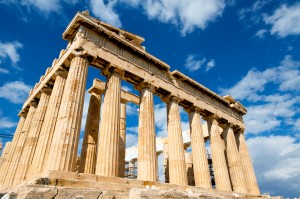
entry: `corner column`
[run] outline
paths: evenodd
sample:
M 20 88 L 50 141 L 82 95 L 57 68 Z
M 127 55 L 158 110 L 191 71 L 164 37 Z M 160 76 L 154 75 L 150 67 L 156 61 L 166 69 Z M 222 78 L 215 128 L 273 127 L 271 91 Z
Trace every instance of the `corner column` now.
M 9 186 L 13 184 L 14 177 L 19 164 L 19 161 L 21 157 L 26 139 L 28 135 L 28 131 L 29 131 L 31 126 L 33 117 L 35 113 L 37 105 L 36 102 L 31 102 L 29 106 L 29 110 L 25 121 L 17 144 L 13 155 L 12 161 L 8 169 L 7 176 L 6 174 L 5 180 L 3 184 L 5 186 Z
M 125 161 L 126 143 L 126 107 L 127 101 L 123 99 L 121 99 L 121 103 L 120 120 L 120 134 L 119 151 L 119 172 L 118 177 L 122 177 L 122 179 L 125 175 Z
M 97 157 L 96 174 L 103 176 L 117 177 L 119 172 L 119 152 L 120 130 L 120 123 L 121 85 L 121 78 L 124 72 L 116 68 L 111 71 L 111 74 L 107 76 L 106 88 L 104 100 L 103 104 L 101 121 L 100 126 L 100 131 Z
M 198 108 L 195 107 L 187 111 L 189 111 L 190 132 L 191 134 L 191 142 L 192 152 L 193 166 L 195 182 L 195 186 L 204 188 L 208 189 L 212 189 L 211 180 L 208 163 L 204 139 L 202 128 L 201 116 Z
M 96 158 L 97 150 L 98 137 L 100 118 L 101 97 L 102 93 L 100 90 L 96 89 L 90 89 L 89 92 L 91 94 L 89 104 L 88 112 L 87 116 L 85 129 L 83 141 L 82 145 L 82 149 L 79 164 L 79 173 L 84 173 L 95 174 Z
M 69 72 L 66 81 L 63 95 L 61 105 L 59 110 L 58 117 L 49 154 L 48 162 L 49 166 L 48 170 L 74 171 L 76 165 L 78 144 L 84 100 L 88 67 L 88 61 L 86 57 L 80 52 L 74 52 L 76 56 L 72 60 L 70 66 Z
M 11 142 L 6 142 L 5 146 L 2 152 L 0 159 L 0 168 L 6 160 L 7 157 L 11 146 Z
M 50 89 L 46 88 L 45 87 L 42 91 L 39 103 L 32 120 L 32 124 L 25 142 L 24 147 L 17 170 L 16 171 L 16 175 L 14 179 L 14 184 L 17 184 L 25 180 L 27 174 L 29 170 L 29 165 L 31 165 L 33 157 L 37 144 L 37 143 L 44 118 L 47 108 L 50 96 Z
M 139 87 L 140 93 L 140 106 L 139 115 L 138 138 L 138 180 L 149 181 L 156 181 L 157 172 L 156 169 L 156 141 L 155 128 L 154 111 L 153 92 L 150 84 L 144 83 Z
M 62 97 L 67 76 L 67 71 L 57 71 L 54 84 L 45 116 L 44 122 L 43 122 L 38 142 L 36 150 L 34 156 L 32 166 L 32 174 L 36 174 L 42 172 L 43 177 L 48 169 L 47 163 L 50 149 L 52 141 L 55 128 L 57 121 L 58 114 L 60 107 Z
M 14 135 L 7 157 L 3 164 L 1 165 L 0 170 L 0 188 L 2 184 L 3 184 L 7 174 L 9 168 L 11 167 L 12 159 L 14 155 L 16 147 L 17 147 L 18 141 L 20 137 L 22 130 L 22 128 L 25 122 L 26 116 L 26 114 L 21 114 L 20 117 L 19 122 Z
M 237 145 L 238 143 L 240 158 L 241 156 L 241 161 L 244 173 L 246 184 L 248 191 L 249 194 L 258 195 L 260 195 L 260 191 L 257 182 L 250 155 L 248 151 L 245 138 L 244 133 L 241 129 L 240 131 L 236 133 Z
M 207 120 L 209 136 L 210 140 L 210 144 L 212 160 L 215 179 L 216 185 L 216 190 L 232 191 L 231 184 L 228 171 L 227 166 L 225 155 L 225 146 L 224 142 L 221 137 L 220 132 L 219 126 L 216 115 L 211 115 L 213 116 L 208 117 Z
M 169 172 L 169 180 L 171 184 L 186 185 L 187 185 L 187 180 L 185 160 L 185 153 L 183 143 L 182 130 L 181 125 L 181 121 L 179 111 L 179 98 L 172 96 L 171 97 L 167 99 L 167 111 L 168 133 L 168 144 Z
M 226 151 L 228 166 L 229 171 L 232 184 L 233 191 L 239 192 L 242 193 L 247 193 L 247 188 L 246 188 L 244 172 L 242 166 L 241 160 L 236 143 L 232 124 L 224 124 L 226 125 L 223 132 L 223 136 L 225 141 Z

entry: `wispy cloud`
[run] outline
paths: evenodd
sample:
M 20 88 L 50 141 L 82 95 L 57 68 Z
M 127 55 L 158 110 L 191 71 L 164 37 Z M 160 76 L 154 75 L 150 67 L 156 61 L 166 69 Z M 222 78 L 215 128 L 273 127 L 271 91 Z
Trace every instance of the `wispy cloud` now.
M 118 5 L 126 5 L 133 9 L 139 9 L 147 15 L 149 19 L 157 20 L 163 23 L 167 23 L 172 24 L 179 28 L 180 31 L 183 36 L 194 31 L 196 29 L 204 29 L 207 27 L 208 23 L 212 22 L 222 15 L 226 4 L 225 0 L 191 0 L 187 1 L 183 0 L 148 0 L 144 1 L 140 0 L 114 0 L 109 2 L 105 4 L 103 0 L 95 1 L 96 0 L 91 0 L 91 6 L 93 13 L 101 19 L 105 21 L 109 22 L 114 25 L 121 26 L 120 18 L 114 8 Z
M 211 59 L 211 60 L 207 62 L 205 70 L 205 72 L 207 72 L 211 69 L 215 67 L 216 63 L 214 59 Z
M 90 7 L 92 12 L 95 16 L 99 18 L 105 22 L 117 27 L 121 27 L 122 26 L 121 21 L 114 7 L 115 7 L 118 1 L 116 0 L 107 1 L 101 0 L 90 0 Z
M 0 112 L 0 129 L 9 129 L 15 127 L 17 124 L 17 122 L 12 121 L 8 118 L 4 116 L 3 115 L 1 111 Z
M 15 81 L 11 82 L 8 82 L 1 86 L 0 89 L 0 98 L 3 98 L 13 103 L 19 104 L 20 103 L 24 102 L 25 98 L 26 99 L 31 88 L 32 87 L 28 85 L 21 81 Z
M 255 37 L 257 37 L 261 39 L 263 39 L 268 31 L 266 29 L 262 29 L 258 31 L 257 31 L 255 35 Z
M 8 74 L 9 72 L 10 71 L 4 68 L 0 68 L 0 73 L 4 74 Z
M 189 70 L 190 71 L 195 71 L 200 69 L 202 65 L 206 62 L 206 58 L 198 59 L 195 54 L 191 54 L 189 55 L 188 55 L 185 61 L 185 65 L 184 63 L 185 68 Z
M 275 34 L 279 36 L 280 37 L 285 37 L 289 35 L 299 35 L 300 33 L 300 3 L 296 3 L 295 5 L 289 6 L 285 4 L 284 4 L 275 10 L 275 12 L 271 15 L 265 15 L 264 18 L 265 23 L 271 25 L 271 31 L 270 29 L 271 34 L 275 35 Z
M 18 52 L 17 53 L 18 49 L 19 49 L 23 48 L 23 44 L 17 41 L 9 42 L 1 42 L 0 40 L 0 64 L 1 64 L 8 58 L 9 58 L 12 64 L 15 68 L 19 68 L 16 66 L 20 59 L 20 56 Z M 5 69 L 4 70 L 5 72 Z
M 191 72 L 196 71 L 202 68 L 202 67 L 206 67 L 204 69 L 205 72 L 209 72 L 208 71 L 216 66 L 216 63 L 214 59 L 212 59 L 208 61 L 206 57 L 202 57 L 198 55 L 194 54 L 188 54 L 185 60 L 184 66 L 187 70 Z
M 3 3 L 17 5 L 25 7 L 30 10 L 32 8 L 37 10 L 40 12 L 46 13 L 57 12 L 61 11 L 62 7 L 60 4 L 60 0 L 50 0 L 52 1 L 46 0 L 2 0 L 1 3 Z M 74 2 L 74 0 L 71 0 L 71 2 Z

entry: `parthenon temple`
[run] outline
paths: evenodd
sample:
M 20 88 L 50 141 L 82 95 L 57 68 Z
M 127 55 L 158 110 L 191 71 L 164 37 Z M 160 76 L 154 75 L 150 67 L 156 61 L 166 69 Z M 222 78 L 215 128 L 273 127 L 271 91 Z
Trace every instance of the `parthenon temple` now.
M 66 49 L 61 50 L 58 58 L 53 60 L 52 66 L 48 68 L 30 92 L 19 114 L 19 122 L 12 141 L 7 143 L 0 159 L 0 189 L 8 192 L 22 186 L 43 187 L 72 187 L 99 190 L 128 190 L 129 194 L 128 198 L 139 198 L 137 192 L 132 193 L 135 188 L 154 190 L 158 191 L 172 189 L 195 193 L 215 194 L 219 197 L 228 198 L 237 195 L 241 197 L 261 197 L 255 174 L 245 140 L 243 116 L 248 112 L 241 104 L 230 96 L 220 96 L 179 71 L 170 71 L 170 66 L 147 52 L 142 45 L 144 38 L 107 24 L 89 15 L 88 11 L 77 13 L 67 27 L 62 36 L 68 43 Z M 139 107 L 138 116 L 138 146 L 126 150 L 126 103 L 134 103 Z M 154 98 L 156 94 L 166 106 L 167 126 L 168 134 L 166 138 L 157 138 L 155 129 Z M 85 95 L 87 89 L 90 96 L 82 146 L 79 146 L 80 131 Z M 88 66 L 99 70 L 99 77 L 104 76 L 106 80 L 94 79 L 91 88 L 86 88 Z M 188 113 L 190 130 L 183 133 L 179 109 L 181 107 Z M 158 182 L 158 163 L 157 156 L 163 154 L 165 171 L 164 182 Z M 125 81 L 133 86 L 139 92 L 139 96 L 121 89 L 121 81 Z M 136 164 L 135 174 L 129 175 L 132 164 Z M 210 155 L 205 146 L 209 143 Z M 78 147 L 83 149 L 78 157 Z M 186 147 L 192 148 L 188 153 Z M 140 198 L 144 198 L 141 193 Z

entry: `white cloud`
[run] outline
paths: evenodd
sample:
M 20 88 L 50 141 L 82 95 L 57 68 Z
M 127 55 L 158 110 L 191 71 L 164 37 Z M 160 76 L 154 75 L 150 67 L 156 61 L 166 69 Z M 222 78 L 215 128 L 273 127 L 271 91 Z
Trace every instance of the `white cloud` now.
M 185 68 L 189 70 L 190 71 L 195 71 L 200 69 L 202 65 L 206 62 L 206 58 L 201 59 L 197 59 L 196 56 L 196 55 L 189 54 L 191 55 L 188 55 L 185 61 L 185 65 L 184 63 Z
M 19 5 L 26 7 L 29 9 L 33 8 L 38 10 L 39 11 L 44 13 L 57 12 L 61 11 L 62 7 L 60 4 L 60 0 L 50 0 L 52 1 L 46 0 L 3 0 L 2 3 L 10 4 Z M 71 0 L 71 2 L 76 2 L 73 0 Z
M 245 122 L 248 132 L 253 133 L 261 133 L 270 131 L 285 124 L 288 125 L 293 125 L 299 111 L 298 107 L 300 98 L 298 94 L 300 90 L 300 62 L 293 60 L 291 56 L 286 56 L 279 66 L 265 69 L 263 72 L 256 69 L 252 69 L 237 83 L 232 87 L 228 89 L 223 89 L 223 95 L 228 94 L 239 100 L 247 101 L 248 105 L 247 106 L 248 112 L 245 118 Z M 272 88 L 272 90 L 266 89 L 267 86 Z
M 248 147 L 253 161 L 253 163 L 260 188 L 263 193 L 271 191 L 270 194 L 273 195 L 283 195 L 292 198 L 300 196 L 291 194 L 299 192 L 300 176 L 300 160 L 299 156 L 300 152 L 300 143 L 297 143 L 295 138 L 288 136 L 269 136 L 267 137 L 259 137 L 251 138 L 247 140 Z M 273 183 L 275 182 L 281 182 L 279 183 Z
M 257 31 L 255 35 L 255 37 L 257 37 L 261 39 L 263 39 L 268 31 L 266 29 L 262 29 L 258 31 Z
M 4 129 L 8 128 L 9 129 L 16 126 L 17 124 L 17 123 L 10 120 L 8 119 L 10 118 L 4 117 L 1 113 L 0 111 L 0 129 Z
M 291 118 L 296 114 L 294 107 L 300 98 L 293 98 L 289 95 L 282 95 L 277 94 L 273 95 L 265 96 L 265 103 L 260 105 L 253 105 L 248 108 L 248 112 L 244 119 L 245 121 L 247 132 L 254 133 L 259 133 L 269 131 L 275 128 L 280 126 L 282 122 L 286 119 Z
M 0 73 L 4 74 L 8 74 L 9 72 L 10 71 L 4 68 L 0 68 Z
M 275 79 L 276 75 L 276 71 L 272 68 L 269 68 L 262 72 L 257 70 L 258 69 L 252 69 L 248 72 L 246 76 L 242 78 L 239 82 L 229 89 L 225 89 L 222 91 L 224 95 L 228 94 L 232 96 L 237 99 L 243 100 L 256 101 L 262 98 L 262 96 L 259 96 L 257 93 L 264 91 L 265 87 L 266 84 L 271 81 Z
M 136 8 L 142 7 L 149 19 L 156 19 L 161 22 L 166 23 L 170 23 L 175 25 L 180 28 L 182 35 L 186 35 L 186 34 L 191 32 L 198 28 L 203 29 L 207 27 L 208 23 L 213 21 L 217 18 L 221 16 L 226 5 L 225 0 L 191 0 L 187 1 L 183 0 L 148 0 L 144 1 L 138 0 L 131 0 L 129 1 L 121 0 L 121 2 Z
M 104 0 L 90 0 L 90 8 L 93 14 L 101 20 L 102 20 L 105 22 L 117 27 L 121 27 L 122 26 L 121 23 L 119 16 L 114 9 L 115 4 L 116 6 L 117 0 L 114 0 L 108 1 L 106 4 Z
M 272 27 L 270 32 L 274 35 L 276 34 L 280 37 L 285 37 L 289 35 L 296 35 L 300 34 L 300 3 L 297 3 L 291 6 L 288 6 L 285 4 L 276 9 L 272 16 L 265 15 L 264 18 L 265 23 L 271 25 Z
M 300 89 L 299 84 L 300 86 L 300 61 L 294 61 L 291 56 L 287 55 L 282 61 L 280 65 L 276 67 L 268 68 L 264 71 L 260 71 L 256 69 L 252 69 L 248 71 L 247 75 L 240 80 L 237 84 L 232 87 L 228 89 L 223 89 L 222 94 L 228 94 L 232 96 L 237 99 L 243 100 L 254 101 L 261 100 L 264 96 L 259 94 L 263 92 L 267 84 L 272 83 L 278 85 L 279 91 L 299 91 Z
M 26 99 L 31 88 L 31 86 L 25 84 L 24 82 L 20 81 L 14 81 L 12 82 L 8 82 L 2 86 L 0 88 L 0 98 L 3 98 L 13 103 L 17 103 L 16 104 L 24 102 L 25 98 Z
M 0 64 L 4 62 L 5 60 L 5 59 L 9 58 L 10 59 L 13 66 L 16 66 L 17 62 L 20 60 L 20 56 L 17 51 L 19 49 L 23 47 L 23 46 L 20 42 L 16 41 L 10 42 L 4 42 L 3 44 L 0 40 Z
M 212 59 L 208 62 L 207 62 L 205 70 L 205 72 L 207 72 L 211 69 L 215 67 L 216 64 L 214 59 Z

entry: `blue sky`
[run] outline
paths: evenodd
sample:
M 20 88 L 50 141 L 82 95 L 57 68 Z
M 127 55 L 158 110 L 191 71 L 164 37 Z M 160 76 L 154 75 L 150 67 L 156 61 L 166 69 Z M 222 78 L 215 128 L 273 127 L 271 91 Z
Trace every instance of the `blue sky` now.
M 300 197 L 300 116 L 299 100 L 300 82 L 300 1 L 260 0 L 247 1 L 229 0 L 118 0 L 105 1 L 98 0 L 0 0 L 0 135 L 14 133 L 18 120 L 17 115 L 29 91 L 44 73 L 47 67 L 51 66 L 52 61 L 68 43 L 60 38 L 65 28 L 77 11 L 90 10 L 91 15 L 111 24 L 144 37 L 146 50 L 171 66 L 171 70 L 179 70 L 220 95 L 230 94 L 248 108 L 248 113 L 245 117 L 247 141 L 262 194 L 267 192 L 273 195 L 283 195 L 287 197 Z M 137 141 L 137 106 L 128 103 L 127 122 L 127 146 L 135 145 Z M 166 136 L 166 115 L 165 106 L 159 98 L 155 97 L 156 132 L 158 136 Z M 96 77 L 103 79 L 97 70 L 90 68 L 87 87 L 91 86 L 92 79 Z M 188 129 L 188 118 L 185 112 L 181 110 L 183 130 Z M 123 82 L 123 87 L 135 93 L 132 86 Z M 87 107 L 85 105 L 82 129 L 84 125 Z M 1 138 L 4 143 L 11 139 Z M 85 104 L 89 103 L 86 95 Z

